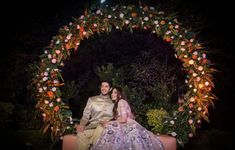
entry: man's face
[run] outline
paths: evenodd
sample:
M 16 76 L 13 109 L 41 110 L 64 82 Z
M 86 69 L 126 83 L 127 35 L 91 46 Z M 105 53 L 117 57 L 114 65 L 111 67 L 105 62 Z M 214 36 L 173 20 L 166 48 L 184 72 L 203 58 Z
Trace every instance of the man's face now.
M 102 96 L 103 95 L 107 95 L 108 94 L 110 90 L 110 86 L 108 82 L 102 82 L 101 85 L 100 89 L 101 91 Z

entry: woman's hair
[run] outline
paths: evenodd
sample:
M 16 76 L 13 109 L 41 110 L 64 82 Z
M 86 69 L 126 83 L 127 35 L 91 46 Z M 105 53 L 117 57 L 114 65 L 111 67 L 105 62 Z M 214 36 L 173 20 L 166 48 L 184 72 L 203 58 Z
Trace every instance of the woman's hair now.
M 113 103 L 115 103 L 113 109 L 113 117 L 115 120 L 118 114 L 117 107 L 118 109 L 118 104 L 119 100 L 123 99 L 126 100 L 127 100 L 127 99 L 121 87 L 115 87 L 111 90 L 111 94 L 115 88 L 117 91 L 117 100 Z

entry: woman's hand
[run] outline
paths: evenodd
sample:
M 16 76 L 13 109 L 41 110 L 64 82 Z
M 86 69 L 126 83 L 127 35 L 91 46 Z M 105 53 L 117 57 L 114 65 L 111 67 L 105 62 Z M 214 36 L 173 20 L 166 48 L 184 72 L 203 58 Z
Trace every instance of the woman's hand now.
M 109 121 L 100 121 L 99 123 L 104 127 L 111 122 Z
M 81 125 L 75 125 L 76 130 L 77 134 L 79 132 L 83 132 L 85 129 L 85 127 Z

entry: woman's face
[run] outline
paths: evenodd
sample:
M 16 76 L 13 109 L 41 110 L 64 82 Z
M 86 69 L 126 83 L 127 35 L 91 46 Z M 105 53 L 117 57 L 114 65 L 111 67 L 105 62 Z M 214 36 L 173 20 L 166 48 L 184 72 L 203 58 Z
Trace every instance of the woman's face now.
M 117 89 L 113 89 L 111 95 L 111 99 L 115 101 L 117 100 Z

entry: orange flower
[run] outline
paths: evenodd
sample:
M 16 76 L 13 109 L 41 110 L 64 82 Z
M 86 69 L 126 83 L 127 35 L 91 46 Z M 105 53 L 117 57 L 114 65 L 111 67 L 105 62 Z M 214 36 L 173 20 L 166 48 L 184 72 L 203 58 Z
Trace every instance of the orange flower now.
M 179 113 L 180 112 L 183 112 L 184 110 L 184 108 L 182 106 L 178 108 Z
M 55 106 L 54 108 L 55 109 L 53 110 L 57 112 L 60 108 L 59 106 Z
M 52 91 L 48 91 L 47 94 L 51 100 L 54 96 L 54 93 Z
M 193 59 L 197 59 L 197 55 L 193 55 L 192 57 Z
M 132 13 L 131 14 L 131 15 L 133 18 L 138 16 L 138 14 L 134 12 Z
M 165 21 L 163 20 L 159 22 L 161 23 L 159 24 L 164 25 L 165 23 Z
M 166 37 L 165 40 L 167 42 L 171 42 L 171 38 L 170 37 Z
M 170 24 L 169 29 L 173 29 L 174 27 L 175 26 L 171 25 Z

